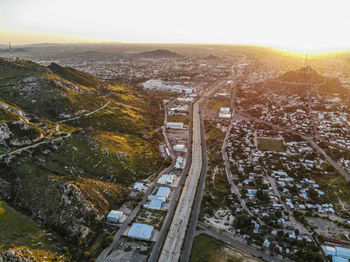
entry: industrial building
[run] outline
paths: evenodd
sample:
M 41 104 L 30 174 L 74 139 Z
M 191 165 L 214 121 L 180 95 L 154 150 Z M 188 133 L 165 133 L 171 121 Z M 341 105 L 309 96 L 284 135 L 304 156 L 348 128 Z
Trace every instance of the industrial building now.
M 120 222 L 121 217 L 123 214 L 123 212 L 121 211 L 111 210 L 109 214 L 107 216 L 107 222 L 116 224 L 116 223 Z
M 186 146 L 183 144 L 177 144 L 173 146 L 174 151 L 178 151 L 182 152 L 186 151 Z
M 179 84 L 170 84 L 158 79 L 152 79 L 147 81 L 142 84 L 144 88 L 144 89 L 153 90 L 158 90 L 172 92 L 180 93 L 185 94 L 192 94 L 195 90 L 194 88 L 183 86 L 185 85 Z
M 350 248 L 348 248 L 337 246 L 321 246 L 326 255 L 331 255 L 332 257 L 332 262 L 348 262 L 350 259 Z
M 183 129 L 184 127 L 184 126 L 183 122 L 167 122 L 166 127 L 166 128 L 175 129 Z
M 145 209 L 146 208 L 152 209 L 159 210 L 161 209 L 164 202 L 163 200 L 157 199 L 152 199 L 150 202 L 150 203 L 144 205 Z
M 180 169 L 182 167 L 183 163 L 183 158 L 180 156 L 178 156 L 176 160 L 175 167 L 174 165 L 175 169 Z
M 151 201 L 149 203 L 144 205 L 145 208 L 154 209 L 160 210 L 161 209 L 164 202 L 166 202 L 169 196 L 171 191 L 169 187 L 159 187 L 156 194 L 154 195 L 149 195 L 147 199 Z
M 149 195 L 148 198 L 149 200 L 158 199 L 163 200 L 165 202 L 168 198 L 170 194 L 170 190 L 171 191 L 169 187 L 159 187 L 156 194 L 154 195 Z
M 133 189 L 137 191 L 141 191 L 143 186 L 143 183 L 141 182 L 136 182 L 133 188 Z
M 169 174 L 165 174 L 163 175 L 158 179 L 157 183 L 161 184 L 170 185 L 176 180 L 176 175 Z
M 129 237 L 142 240 L 151 240 L 154 229 L 154 227 L 149 225 L 137 223 L 133 223 L 128 232 L 128 237 Z

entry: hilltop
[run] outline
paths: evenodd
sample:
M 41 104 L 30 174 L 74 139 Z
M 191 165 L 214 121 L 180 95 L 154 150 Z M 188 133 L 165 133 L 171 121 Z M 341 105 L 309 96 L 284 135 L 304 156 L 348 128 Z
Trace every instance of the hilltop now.
M 157 50 L 145 52 L 138 53 L 133 56 L 135 56 L 139 58 L 178 58 L 182 56 L 178 54 L 179 53 L 168 51 L 170 50 L 161 49 L 157 49 Z
M 301 69 L 289 71 L 279 77 L 278 79 L 282 81 L 287 81 L 301 83 L 311 83 L 315 84 L 324 82 L 326 78 L 316 72 L 313 68 L 309 66 L 304 67 L 299 68 Z
M 93 244 L 97 232 L 101 232 L 101 227 L 104 223 L 104 218 L 110 209 L 119 207 L 128 197 L 128 188 L 134 181 L 148 177 L 164 165 L 158 150 L 161 133 L 156 131 L 161 124 L 163 114 L 159 106 L 161 99 L 143 91 L 111 83 L 106 83 L 89 74 L 55 64 L 45 67 L 27 60 L 0 58 L 0 199 L 31 218 L 46 229 L 53 231 L 62 242 L 58 242 L 58 246 L 69 246 L 69 252 L 76 259 Z M 11 247 L 0 238 L 0 253 Z M 24 246 L 31 247 L 31 243 L 19 243 Z M 9 231 L 9 238 L 13 237 Z

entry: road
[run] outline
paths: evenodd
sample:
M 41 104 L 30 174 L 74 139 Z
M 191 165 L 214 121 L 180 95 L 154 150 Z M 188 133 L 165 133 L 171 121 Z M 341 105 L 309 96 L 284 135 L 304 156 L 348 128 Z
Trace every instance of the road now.
M 132 211 L 114 236 L 113 241 L 108 247 L 101 252 L 96 261 L 100 262 L 105 261 L 114 261 L 108 259 L 108 255 L 116 245 L 122 235 L 137 215 L 143 206 L 143 205 L 147 203 L 149 194 L 151 193 L 153 188 L 155 185 L 158 178 L 162 175 L 169 172 L 173 167 L 174 162 L 172 165 L 160 172 L 156 179 L 152 182 L 151 183 L 146 190 L 142 199 L 138 204 Z
M 3 157 L 18 153 L 22 153 L 21 152 L 29 149 L 34 148 L 40 145 L 48 143 L 52 143 L 53 142 L 62 140 L 71 136 L 71 133 L 67 134 L 67 135 L 56 138 L 50 138 L 44 141 L 39 142 L 35 144 L 30 145 L 19 149 L 14 150 L 10 152 L 0 155 L 0 159 L 4 158 Z
M 208 165 L 207 151 L 205 139 L 205 129 L 203 117 L 201 117 L 201 131 L 202 151 L 203 163 L 201 175 L 194 202 L 190 219 L 189 224 L 186 235 L 183 248 L 182 253 L 180 260 L 185 262 L 189 261 L 189 259 L 191 252 L 193 243 L 193 239 L 195 235 L 195 232 L 200 211 L 200 207 L 202 199 L 205 186 L 205 182 L 207 173 Z
M 158 237 L 154 245 L 151 253 L 148 260 L 149 262 L 153 262 L 157 261 L 161 251 L 168 232 L 168 230 L 171 224 L 173 215 L 174 215 L 177 202 L 181 194 L 181 190 L 185 182 L 186 176 L 189 171 L 191 165 L 192 149 L 192 121 L 190 121 L 188 127 L 189 136 L 188 139 L 188 151 L 185 166 L 183 171 L 181 175 L 180 181 L 174 195 L 171 200 L 170 203 L 167 214 L 165 218 L 161 229 L 158 235 Z M 189 118 L 192 119 L 193 111 L 193 106 L 190 106 Z
M 326 152 L 315 143 L 312 139 L 308 137 L 302 136 L 304 139 L 311 143 L 311 144 L 318 153 L 322 154 L 329 163 L 347 180 L 350 181 L 350 174 L 347 172 L 345 170 L 341 165 L 328 156 Z
M 182 191 L 172 222 L 159 259 L 160 262 L 171 261 L 178 261 L 180 257 L 182 245 L 184 240 L 186 231 L 184 230 L 187 226 L 191 212 L 191 210 L 195 196 L 197 184 L 201 173 L 202 165 L 201 129 L 200 124 L 199 101 L 194 103 L 193 110 L 193 115 L 192 158 L 191 166 Z
M 294 227 L 298 229 L 301 234 L 305 234 L 310 235 L 308 231 L 301 223 L 296 220 L 292 212 L 290 212 L 290 210 L 285 203 L 282 198 L 276 184 L 276 180 L 272 177 L 267 175 L 266 177 L 271 185 L 274 192 L 280 201 L 283 206 L 284 210 L 289 213 L 289 218 L 290 222 L 294 225 Z

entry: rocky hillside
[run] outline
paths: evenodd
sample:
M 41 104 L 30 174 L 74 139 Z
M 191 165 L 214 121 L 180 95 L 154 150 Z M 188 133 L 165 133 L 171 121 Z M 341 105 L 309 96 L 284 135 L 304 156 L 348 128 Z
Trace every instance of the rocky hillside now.
M 160 100 L 152 95 L 132 88 L 103 82 L 90 75 L 71 68 L 65 68 L 55 64 L 45 67 L 26 60 L 12 60 L 0 58 L 0 198 L 22 213 L 30 217 L 38 224 L 55 232 L 69 247 L 70 253 L 76 258 L 88 248 L 98 229 L 104 222 L 105 216 L 111 208 L 118 208 L 128 197 L 128 187 L 136 180 L 146 178 L 164 165 L 158 151 L 158 145 L 162 135 L 158 130 L 161 123 Z M 0 243 L 0 252 L 11 248 L 8 244 Z

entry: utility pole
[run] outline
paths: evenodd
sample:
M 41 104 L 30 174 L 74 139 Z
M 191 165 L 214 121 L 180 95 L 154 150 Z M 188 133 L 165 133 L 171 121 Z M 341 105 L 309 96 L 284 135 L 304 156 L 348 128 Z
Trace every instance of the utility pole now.
M 11 52 L 11 42 L 9 42 L 9 49 Z

